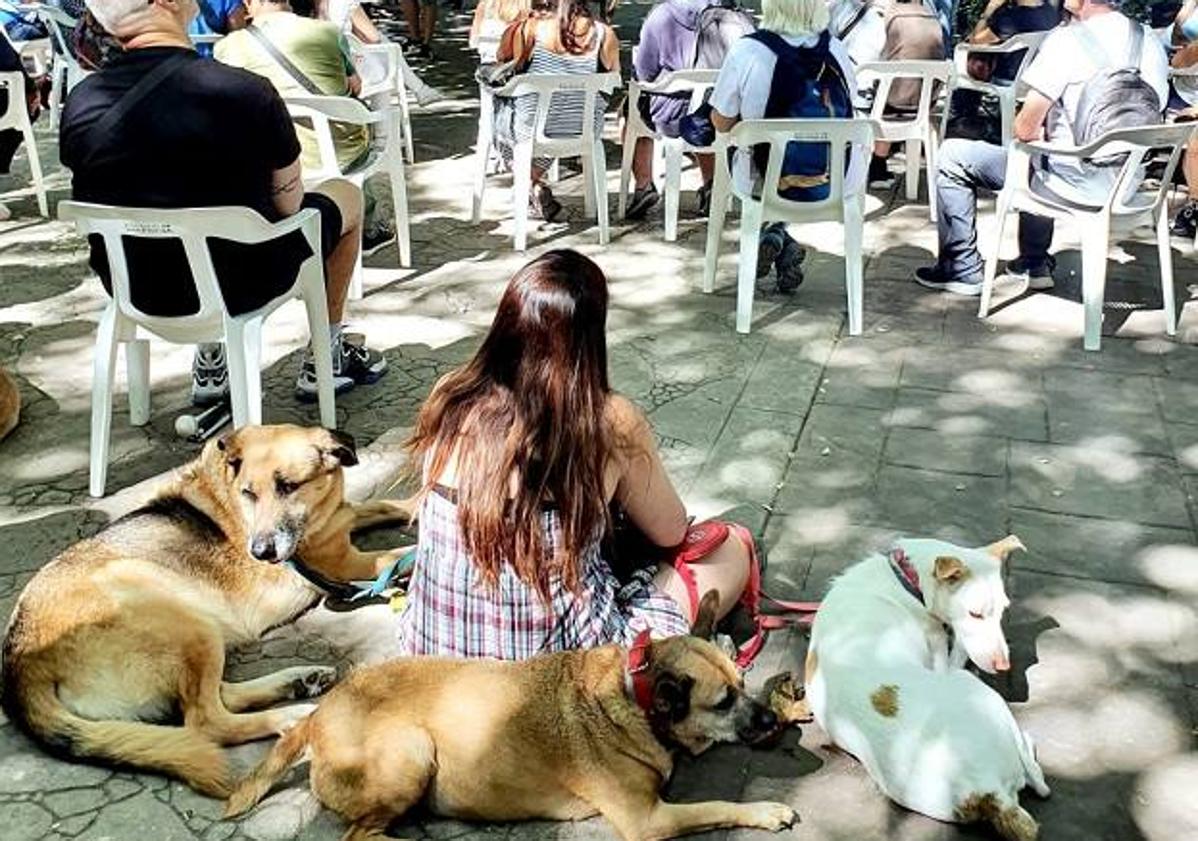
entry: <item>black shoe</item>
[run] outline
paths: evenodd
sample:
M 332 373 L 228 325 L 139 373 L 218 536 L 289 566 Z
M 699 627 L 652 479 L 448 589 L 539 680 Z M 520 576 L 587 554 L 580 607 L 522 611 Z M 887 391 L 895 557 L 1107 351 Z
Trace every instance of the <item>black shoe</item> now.
M 555 221 L 562 211 L 564 206 L 554 197 L 549 187 L 543 184 L 535 184 L 532 189 L 529 198 L 529 217 L 550 222 Z
M 396 232 L 386 225 L 377 225 L 363 231 L 362 238 L 362 257 L 370 256 L 388 245 L 396 239 Z
M 426 43 L 420 43 L 413 52 L 416 57 L 427 60 L 433 60 L 435 56 L 430 44 Z
M 378 352 L 368 348 L 363 344 L 350 342 L 344 332 L 332 347 L 333 377 L 334 394 L 341 395 L 357 386 L 374 383 L 383 376 L 388 367 L 386 359 Z M 296 384 L 296 397 L 303 402 L 314 402 L 319 395 L 314 361 L 309 350 L 306 354 Z
M 918 268 L 915 272 L 915 279 L 918 284 L 926 288 L 939 290 L 965 296 L 975 297 L 981 294 L 981 278 L 953 278 L 944 273 L 940 266 L 937 264 L 932 266 Z
M 627 206 L 625 216 L 625 220 L 638 221 L 644 218 L 648 211 L 659 202 L 660 196 L 654 183 L 650 181 L 645 187 L 635 189 Z
M 756 279 L 760 280 L 768 275 L 784 248 L 788 238 L 773 231 L 764 232 L 760 237 L 756 268 Z
M 1178 211 L 1170 226 L 1170 233 L 1175 236 L 1192 239 L 1198 234 L 1198 199 L 1189 199 L 1185 205 Z
M 697 190 L 698 208 L 697 212 L 699 217 L 708 217 L 710 214 L 710 208 L 712 193 L 712 186 L 708 184 L 704 184 Z
M 869 188 L 881 189 L 885 189 L 893 186 L 895 179 L 893 174 L 889 171 L 887 163 L 887 158 L 876 155 L 871 156 L 867 179 Z
M 793 294 L 803 282 L 804 276 L 802 269 L 802 264 L 806 256 L 806 250 L 794 240 L 788 237 L 782 251 L 775 261 L 777 292 L 784 294 Z

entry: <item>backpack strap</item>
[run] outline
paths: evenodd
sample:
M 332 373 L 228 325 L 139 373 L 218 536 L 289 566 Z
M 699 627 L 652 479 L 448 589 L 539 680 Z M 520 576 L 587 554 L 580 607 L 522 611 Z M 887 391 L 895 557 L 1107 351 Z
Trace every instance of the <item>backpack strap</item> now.
M 307 76 L 300 71 L 278 48 L 266 35 L 261 29 L 251 22 L 244 29 L 255 38 L 262 47 L 275 62 L 302 87 L 309 93 L 316 96 L 323 96 L 328 95 L 321 89 Z
M 837 35 L 838 40 L 844 40 L 861 21 L 874 5 L 873 0 L 866 0 L 860 8 Z

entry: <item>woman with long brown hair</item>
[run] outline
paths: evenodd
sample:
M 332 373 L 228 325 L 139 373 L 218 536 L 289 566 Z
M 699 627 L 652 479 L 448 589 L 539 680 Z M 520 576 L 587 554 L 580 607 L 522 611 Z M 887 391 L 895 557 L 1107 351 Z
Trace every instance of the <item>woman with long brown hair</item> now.
M 671 565 L 651 563 L 620 582 L 600 551 L 610 503 L 616 503 L 648 542 L 662 548 L 680 545 L 688 533 L 686 512 L 663 467 L 652 430 L 639 409 L 609 387 L 605 330 L 608 296 L 606 279 L 597 265 L 576 251 L 560 250 L 548 252 L 516 272 L 503 295 L 490 331 L 473 359 L 438 382 L 420 413 L 408 448 L 424 472 L 417 560 L 400 626 L 400 647 L 407 653 L 522 659 L 546 651 L 589 647 L 611 642 L 628 645 L 642 629 L 661 637 L 688 631 L 697 610 L 693 594 L 718 589 L 722 614 L 735 605 L 749 578 L 749 547 L 732 535 L 691 568 L 694 587 Z

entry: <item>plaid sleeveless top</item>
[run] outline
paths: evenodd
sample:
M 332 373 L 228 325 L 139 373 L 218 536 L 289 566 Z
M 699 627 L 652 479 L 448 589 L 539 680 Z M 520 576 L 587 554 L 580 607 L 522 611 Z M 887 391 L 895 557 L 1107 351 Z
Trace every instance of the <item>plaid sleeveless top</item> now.
M 655 638 L 689 633 L 689 624 L 680 606 L 653 583 L 654 566 L 638 570 L 626 584 L 618 581 L 600 553 L 598 538 L 588 546 L 581 559 L 580 592 L 575 596 L 558 581 L 551 582 L 550 602 L 544 603 L 534 588 L 521 581 L 510 566 L 503 567 L 496 587 L 485 587 L 464 545 L 456 505 L 448 493 L 435 490 L 427 494 L 420 508 L 417 555 L 405 605 L 399 617 L 398 643 L 403 654 L 472 657 L 520 660 L 544 653 L 592 647 L 612 643 L 628 646 L 639 632 L 647 627 Z M 545 538 L 550 551 L 561 536 L 556 510 L 542 511 Z

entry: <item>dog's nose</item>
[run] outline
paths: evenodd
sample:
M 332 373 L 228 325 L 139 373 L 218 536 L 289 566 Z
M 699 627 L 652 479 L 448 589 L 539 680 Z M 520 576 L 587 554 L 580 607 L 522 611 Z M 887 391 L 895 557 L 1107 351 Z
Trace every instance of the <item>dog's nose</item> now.
M 763 706 L 759 706 L 753 713 L 751 721 L 752 728 L 759 732 L 770 732 L 777 728 L 778 724 L 778 717 L 770 708 Z
M 274 560 L 276 557 L 276 544 L 271 536 L 258 535 L 254 537 L 251 543 L 250 551 L 254 558 L 260 560 L 265 561 Z
M 994 669 L 998 672 L 1004 672 L 1010 670 L 1010 665 L 1009 656 L 1004 653 L 995 657 L 992 663 Z

